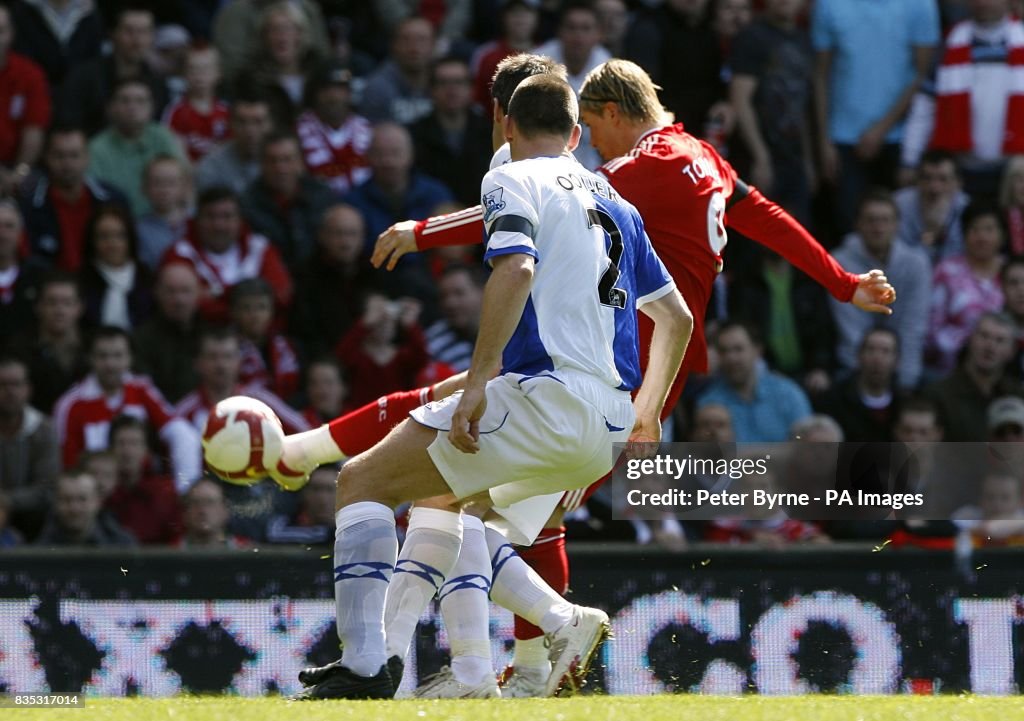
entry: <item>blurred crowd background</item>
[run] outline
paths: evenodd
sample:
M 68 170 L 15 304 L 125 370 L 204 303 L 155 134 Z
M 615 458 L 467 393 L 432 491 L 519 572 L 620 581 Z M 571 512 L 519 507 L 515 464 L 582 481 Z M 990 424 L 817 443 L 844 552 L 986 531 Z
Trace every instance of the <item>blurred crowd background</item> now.
M 245 548 L 258 543 L 330 543 L 336 468 L 320 468 L 302 493 L 286 494 L 270 483 L 240 489 L 203 476 L 198 435 L 213 404 L 229 395 L 250 394 L 272 405 L 290 433 L 311 428 L 392 391 L 434 383 L 469 366 L 486 275 L 479 247 L 408 255 L 393 273 L 375 270 L 367 261 L 375 238 L 391 224 L 474 206 L 491 154 L 489 81 L 497 63 L 508 54 L 533 50 L 565 63 L 577 91 L 587 72 L 612 56 L 635 60 L 661 85 L 663 105 L 692 133 L 710 141 L 744 178 L 799 218 L 850 272 L 883 268 L 899 292 L 892 317 L 872 315 L 836 302 L 798 270 L 734 232 L 708 314 L 712 373 L 692 379 L 666 433 L 670 440 L 1024 441 L 1024 29 L 1021 3 L 1009 0 L 596 0 L 588 2 L 549 0 L 163 0 L 146 4 L 97 0 L 7 0 L 0 4 L 0 546 L 149 544 Z M 569 537 L 682 546 L 703 540 L 772 543 L 908 536 L 952 544 L 953 524 L 831 524 L 771 519 L 747 522 L 612 521 L 606 492 L 568 519 Z M 984 520 L 1024 515 L 1020 477 L 995 469 L 980 469 L 962 482 L 976 491 L 964 511 L 978 543 L 1019 543 L 1019 523 L 1001 531 Z M 584 141 L 576 156 L 591 169 L 602 161 Z

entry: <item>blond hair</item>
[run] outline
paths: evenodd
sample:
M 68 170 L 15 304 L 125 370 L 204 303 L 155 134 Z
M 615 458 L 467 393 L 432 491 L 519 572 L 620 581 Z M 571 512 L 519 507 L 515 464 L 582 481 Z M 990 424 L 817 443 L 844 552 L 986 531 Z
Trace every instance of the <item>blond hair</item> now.
M 1012 184 L 1014 177 L 1024 175 L 1024 155 L 1015 155 L 1010 158 L 1005 167 L 1000 184 L 999 195 L 999 204 L 1002 209 L 1008 209 L 1013 205 L 1012 190 Z
M 597 67 L 587 75 L 580 91 L 580 105 L 593 112 L 599 112 L 606 102 L 613 102 L 618 104 L 620 112 L 633 121 L 663 123 L 666 113 L 658 98 L 657 91 L 661 90 L 641 67 L 630 61 L 619 59 L 612 59 Z

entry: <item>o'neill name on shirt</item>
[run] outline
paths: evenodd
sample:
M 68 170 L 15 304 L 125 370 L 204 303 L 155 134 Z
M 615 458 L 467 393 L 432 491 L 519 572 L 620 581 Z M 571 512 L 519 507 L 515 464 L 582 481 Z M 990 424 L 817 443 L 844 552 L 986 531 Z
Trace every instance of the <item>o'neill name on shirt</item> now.
M 619 195 L 610 185 L 597 179 L 593 176 L 581 176 L 575 173 L 569 173 L 565 175 L 560 175 L 556 177 L 556 181 L 564 190 L 571 191 L 578 188 L 587 190 L 591 193 L 615 202 L 619 202 Z

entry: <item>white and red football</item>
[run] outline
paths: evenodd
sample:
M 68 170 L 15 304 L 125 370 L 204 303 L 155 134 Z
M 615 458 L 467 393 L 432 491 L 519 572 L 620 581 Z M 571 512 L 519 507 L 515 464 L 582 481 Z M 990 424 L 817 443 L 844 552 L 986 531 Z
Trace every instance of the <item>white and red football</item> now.
M 281 423 L 272 409 L 261 401 L 245 396 L 232 396 L 217 403 L 208 417 L 202 436 L 205 461 L 209 470 L 225 481 L 240 485 L 251 485 L 266 477 L 269 469 L 276 466 L 281 455 L 284 441 L 284 434 Z

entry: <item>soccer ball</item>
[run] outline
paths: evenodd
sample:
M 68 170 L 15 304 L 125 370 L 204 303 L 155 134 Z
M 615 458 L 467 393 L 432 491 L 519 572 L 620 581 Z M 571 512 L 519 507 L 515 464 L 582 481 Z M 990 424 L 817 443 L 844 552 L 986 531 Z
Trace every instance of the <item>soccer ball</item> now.
M 283 449 L 284 433 L 280 421 L 272 409 L 261 401 L 245 396 L 234 396 L 218 402 L 208 417 L 202 436 L 204 458 L 209 469 L 222 480 L 239 485 L 251 485 L 266 477 L 269 469 L 276 467 Z

